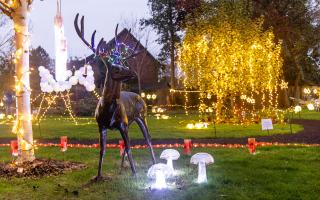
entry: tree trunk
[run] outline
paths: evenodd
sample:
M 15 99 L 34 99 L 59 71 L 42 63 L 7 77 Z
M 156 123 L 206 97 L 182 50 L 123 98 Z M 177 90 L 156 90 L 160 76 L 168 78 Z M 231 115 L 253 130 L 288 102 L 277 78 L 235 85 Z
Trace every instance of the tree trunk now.
M 216 122 L 219 123 L 223 120 L 222 113 L 223 99 L 224 98 L 218 95 L 217 97 L 216 110 Z
M 34 155 L 33 140 L 32 121 L 30 99 L 31 89 L 30 91 L 29 72 L 29 41 L 28 22 L 29 18 L 28 14 L 29 4 L 27 0 L 20 0 L 20 2 L 16 0 L 14 3 L 15 8 L 12 14 L 14 25 L 15 34 L 16 56 L 15 60 L 16 64 L 16 90 L 17 122 L 17 134 L 19 149 L 18 162 L 23 163 L 21 162 L 32 161 L 35 159 Z
M 302 68 L 297 57 L 294 57 L 296 68 L 297 72 L 296 70 L 296 75 L 294 83 L 294 97 L 298 99 L 302 98 L 301 97 L 300 91 L 301 81 L 302 80 L 304 79 L 303 74 Z
M 174 90 L 176 86 L 175 81 L 175 52 L 174 47 L 171 47 L 170 56 L 170 60 L 171 60 L 170 64 L 171 74 L 170 73 L 171 79 L 171 86 Z M 174 44 L 170 44 L 173 46 L 174 46 Z
M 171 1 L 169 0 L 168 11 L 169 21 L 170 19 L 169 25 L 170 43 L 170 59 L 171 81 L 171 88 L 174 89 L 175 89 L 176 86 L 175 81 L 175 33 L 173 19 L 173 13 L 172 6 L 173 6 Z

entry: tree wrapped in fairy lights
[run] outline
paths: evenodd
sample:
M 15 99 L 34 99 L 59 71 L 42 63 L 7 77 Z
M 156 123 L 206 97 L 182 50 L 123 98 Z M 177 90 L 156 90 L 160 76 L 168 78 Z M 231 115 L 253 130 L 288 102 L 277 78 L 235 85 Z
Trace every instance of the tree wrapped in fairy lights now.
M 32 161 L 35 159 L 34 152 L 35 145 L 33 139 L 32 123 L 32 119 L 30 101 L 30 96 L 31 92 L 29 76 L 30 72 L 29 65 L 29 57 L 30 35 L 28 28 L 29 24 L 29 14 L 33 0 L 0 0 L 0 14 L 4 14 L 11 18 L 13 22 L 13 26 L 15 34 L 14 38 L 15 40 L 15 52 L 13 61 L 15 64 L 15 81 L 16 103 L 17 110 L 16 113 L 16 120 L 12 132 L 17 134 L 19 153 L 17 162 L 21 163 L 28 161 Z
M 224 8 L 219 8 L 219 12 L 212 18 L 205 17 L 201 18 L 195 23 L 190 23 L 187 28 L 179 54 L 179 65 L 184 75 L 184 82 L 186 89 L 192 90 L 196 89 L 200 91 L 200 110 L 203 111 L 209 105 L 203 105 L 212 97 L 213 102 L 213 106 L 216 112 L 216 120 L 219 122 L 234 118 L 238 122 L 250 121 L 259 119 L 257 109 L 261 109 L 264 112 L 269 112 L 276 109 L 278 105 L 278 91 L 281 85 L 285 84 L 282 80 L 282 70 L 281 43 L 275 43 L 272 30 L 262 31 L 263 19 L 253 21 L 248 17 L 234 13 L 233 14 L 226 14 L 228 11 Z

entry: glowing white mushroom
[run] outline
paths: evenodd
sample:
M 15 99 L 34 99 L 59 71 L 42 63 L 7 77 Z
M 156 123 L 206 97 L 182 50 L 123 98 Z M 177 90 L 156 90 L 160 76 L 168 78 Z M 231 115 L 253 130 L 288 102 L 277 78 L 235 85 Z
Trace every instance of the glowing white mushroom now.
M 173 172 L 174 170 L 172 161 L 175 160 L 176 160 L 180 157 L 180 153 L 177 150 L 173 149 L 167 149 L 163 151 L 160 156 L 160 159 L 164 159 L 167 160 L 167 166 L 171 168 L 172 170 Z
M 162 189 L 167 187 L 166 180 L 166 179 L 170 177 L 173 172 L 172 169 L 165 164 L 161 163 L 153 165 L 152 165 L 148 172 L 147 176 L 152 179 L 155 179 L 155 183 L 150 187 L 153 189 Z
M 297 107 L 296 105 L 294 109 L 295 113 L 301 112 L 302 109 L 301 106 L 297 105 Z
M 315 109 L 313 104 L 311 103 L 310 102 L 307 106 L 308 110 L 310 110 L 311 111 Z
M 193 164 L 197 164 L 198 166 L 198 177 L 197 182 L 200 183 L 206 183 L 207 181 L 206 169 L 206 165 L 209 164 L 214 163 L 214 159 L 213 158 L 210 154 L 206 153 L 197 153 L 191 157 L 190 163 Z

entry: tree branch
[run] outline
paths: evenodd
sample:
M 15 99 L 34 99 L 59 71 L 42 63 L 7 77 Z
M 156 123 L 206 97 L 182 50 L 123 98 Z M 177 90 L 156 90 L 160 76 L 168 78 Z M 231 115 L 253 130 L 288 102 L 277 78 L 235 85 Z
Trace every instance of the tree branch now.
M 13 10 L 11 6 L 5 2 L 1 0 L 0 1 L 0 6 L 4 7 L 8 12 L 13 12 Z
M 0 10 L 6 15 L 11 18 L 12 18 L 12 13 L 13 11 L 12 10 L 8 10 L 7 8 L 3 6 L 2 2 L 0 2 Z

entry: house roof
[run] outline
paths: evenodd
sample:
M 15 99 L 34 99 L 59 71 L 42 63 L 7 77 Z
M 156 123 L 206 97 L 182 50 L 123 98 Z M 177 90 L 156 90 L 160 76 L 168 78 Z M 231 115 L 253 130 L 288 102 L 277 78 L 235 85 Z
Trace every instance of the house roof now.
M 152 58 L 157 64 L 161 65 L 161 64 L 141 43 L 127 28 L 124 28 L 120 33 L 119 32 L 117 36 L 118 38 L 122 38 L 124 37 L 126 41 L 121 41 L 123 42 L 130 41 L 135 44 L 137 44 L 137 50 L 140 50 L 142 52 L 146 52 L 148 56 Z M 114 47 L 115 43 L 115 38 L 112 38 L 110 41 L 105 44 L 106 46 L 102 48 L 109 50 Z

